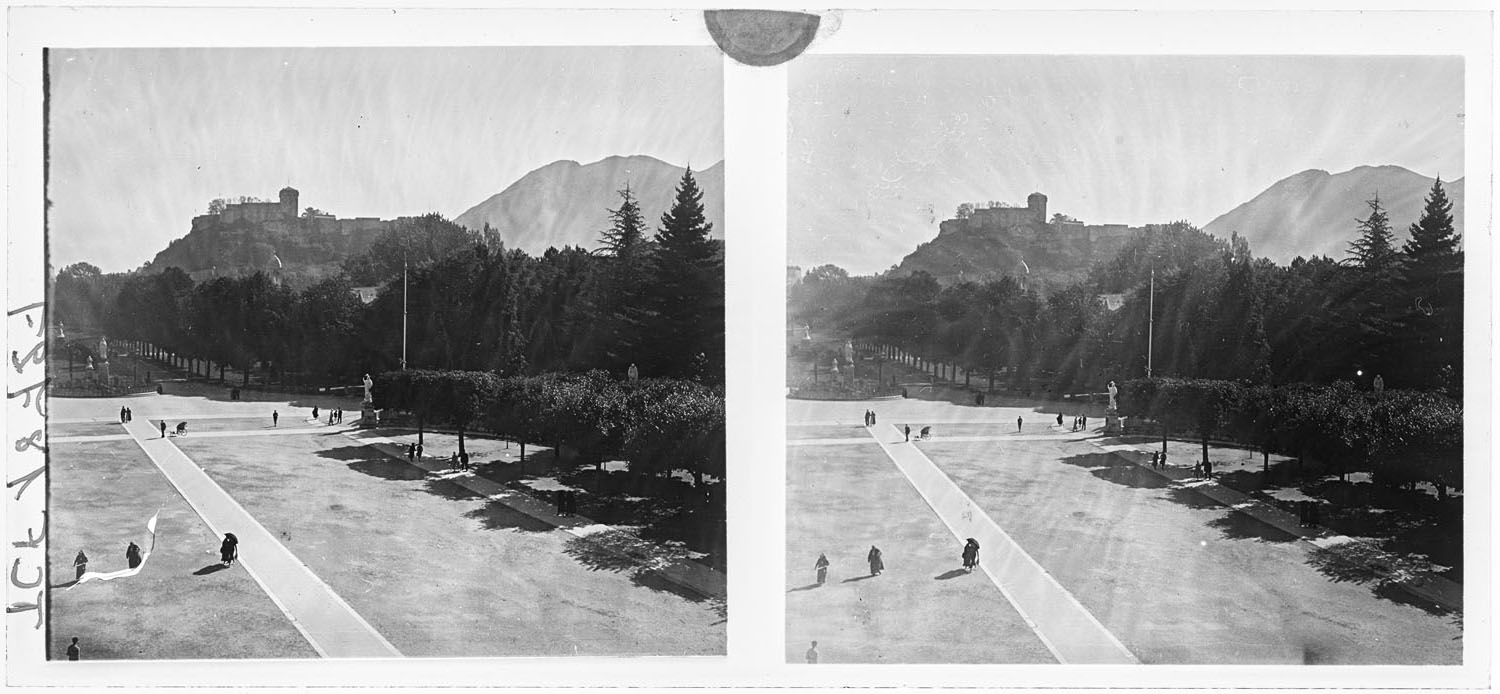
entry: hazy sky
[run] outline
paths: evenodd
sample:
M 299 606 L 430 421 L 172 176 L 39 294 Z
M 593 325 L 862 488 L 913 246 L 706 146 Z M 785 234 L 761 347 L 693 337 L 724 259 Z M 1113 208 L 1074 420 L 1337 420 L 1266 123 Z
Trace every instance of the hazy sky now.
M 50 243 L 54 269 L 83 259 L 111 272 L 137 267 L 190 229 L 191 220 L 215 197 L 254 196 L 272 200 L 284 185 L 298 188 L 302 207 L 314 206 L 341 217 L 370 216 L 385 218 L 434 212 L 453 218 L 530 171 L 562 158 L 588 163 L 612 155 L 647 154 L 676 165 L 709 166 L 723 158 L 722 62 L 715 48 L 573 48 L 167 49 L 54 49 L 50 55 Z
M 1393 164 L 1450 180 L 1462 177 L 1463 61 L 1454 57 L 804 56 L 792 65 L 789 80 L 789 263 L 807 268 L 830 261 L 858 274 L 882 271 L 937 233 L 937 222 L 952 216 L 959 202 L 996 200 L 1024 206 L 1027 194 L 1038 190 L 1049 196 L 1049 209 L 1092 223 L 1141 224 L 1186 219 L 1201 227 L 1281 179 L 1311 168 L 1338 173 L 1362 165 Z

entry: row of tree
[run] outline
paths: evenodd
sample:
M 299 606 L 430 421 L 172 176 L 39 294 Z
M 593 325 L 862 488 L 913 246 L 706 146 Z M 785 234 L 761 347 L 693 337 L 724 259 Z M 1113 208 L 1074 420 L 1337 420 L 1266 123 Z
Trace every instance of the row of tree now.
M 708 476 L 723 479 L 725 459 L 725 410 L 722 390 L 684 379 L 657 378 L 621 381 L 598 369 L 582 374 L 501 377 L 485 371 L 406 370 L 385 372 L 376 377 L 373 392 L 377 408 L 410 412 L 416 418 L 420 437 L 428 426 L 447 425 L 458 430 L 460 455 L 465 452 L 465 434 L 478 430 L 497 434 L 520 443 L 523 459 L 527 443 L 569 450 L 577 463 L 600 465 L 613 458 L 626 460 L 630 473 L 666 475 L 679 470 L 690 473 L 699 488 Z
M 72 332 L 143 342 L 170 353 L 204 376 L 227 365 L 245 373 L 262 368 L 269 379 L 310 384 L 355 383 L 359 375 L 411 366 L 448 370 L 490 371 L 502 376 L 602 369 L 621 375 L 633 362 L 644 375 L 724 382 L 723 249 L 704 216 L 700 191 L 689 169 L 678 186 L 676 200 L 651 238 L 631 190 L 623 189 L 620 209 L 609 210 L 600 252 L 577 248 L 551 249 L 536 257 L 505 247 L 493 231 L 470 232 L 434 215 L 409 219 L 407 226 L 379 237 L 366 252 L 345 262 L 345 273 L 297 292 L 263 274 L 216 278 L 197 283 L 175 266 L 106 276 L 84 262 L 61 270 L 53 286 L 54 316 Z M 354 287 L 367 282 L 383 286 L 368 306 L 355 295 Z
M 1437 180 L 1407 242 L 1397 249 L 1384 209 L 1373 199 L 1347 260 L 1297 258 L 1286 266 L 1253 257 L 1244 238 L 1218 239 L 1182 222 L 1154 227 L 1132 239 L 1114 259 L 1095 265 L 1086 280 L 1043 295 L 1034 281 L 1025 287 L 1010 277 L 983 283 L 967 282 L 943 286 L 927 273 L 854 278 L 833 265 L 813 269 L 789 290 L 789 318 L 824 335 L 848 335 L 865 344 L 898 349 L 932 363 L 999 376 L 1013 388 L 1098 391 L 1109 381 L 1133 374 L 1236 380 L 1273 384 L 1361 379 L 1366 386 L 1377 373 L 1394 387 L 1437 390 L 1459 398 L 1463 389 L 1463 254 L 1452 224 L 1451 205 Z
M 1232 381 L 1208 379 L 1142 378 L 1119 383 L 1118 407 L 1121 415 L 1151 419 L 1162 425 L 1163 444 L 1168 432 L 1197 434 L 1206 460 L 1211 437 L 1223 436 L 1260 447 L 1268 464 L 1270 453 L 1315 459 L 1331 465 L 1342 476 L 1355 471 L 1373 471 L 1375 482 L 1394 487 L 1429 482 L 1436 488 L 1439 499 L 1445 499 L 1449 488 L 1462 488 L 1463 410 L 1458 402 L 1433 392 L 1408 390 L 1363 390 L 1344 380 L 1332 384 L 1252 385 Z

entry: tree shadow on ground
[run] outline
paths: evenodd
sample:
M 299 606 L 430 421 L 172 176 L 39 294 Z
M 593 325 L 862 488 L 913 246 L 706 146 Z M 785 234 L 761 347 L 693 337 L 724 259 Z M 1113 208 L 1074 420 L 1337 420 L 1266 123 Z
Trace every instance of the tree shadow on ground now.
M 1316 547 L 1308 554 L 1308 563 L 1324 576 L 1337 583 L 1352 583 L 1368 587 L 1375 596 L 1398 604 L 1409 605 L 1438 616 L 1461 615 L 1459 611 L 1436 604 L 1413 593 L 1403 584 L 1408 581 L 1420 581 L 1420 573 L 1426 562 L 1417 562 L 1398 556 L 1381 553 L 1376 550 L 1349 543 L 1330 548 Z
M 200 576 L 205 576 L 213 574 L 229 568 L 221 562 L 207 565 L 193 572 L 193 575 Z
M 490 530 L 512 530 L 522 532 L 549 532 L 555 529 L 555 526 L 521 512 L 500 501 L 489 501 L 483 507 L 464 513 L 465 518 L 479 520 L 483 528 Z
M 1243 539 L 1252 539 L 1265 542 L 1280 543 L 1293 542 L 1299 538 L 1295 535 L 1286 532 L 1246 514 L 1236 511 L 1230 511 L 1227 515 L 1208 521 L 1207 526 L 1218 530 L 1228 539 L 1238 540 Z
M 478 499 L 479 495 L 449 480 L 434 477 L 426 471 L 406 461 L 389 457 L 369 444 L 353 444 L 316 452 L 319 457 L 344 462 L 350 470 L 388 481 L 412 481 L 425 480 L 425 491 L 452 501 Z
M 949 580 L 960 576 L 969 575 L 971 572 L 965 569 L 959 568 L 957 569 L 953 569 L 934 577 L 934 580 Z
M 661 572 L 681 557 L 664 556 L 653 544 L 621 531 L 605 531 L 582 537 L 572 537 L 565 543 L 564 552 L 591 570 L 623 574 L 628 575 L 634 585 L 672 594 L 695 603 L 711 602 L 722 618 L 727 614 L 724 601 L 701 593 L 666 578 Z
M 1154 471 L 1129 462 L 1112 453 L 1089 453 L 1062 458 L 1061 463 L 1088 469 L 1095 477 L 1111 483 L 1138 489 L 1158 489 L 1170 486 L 1171 482 Z

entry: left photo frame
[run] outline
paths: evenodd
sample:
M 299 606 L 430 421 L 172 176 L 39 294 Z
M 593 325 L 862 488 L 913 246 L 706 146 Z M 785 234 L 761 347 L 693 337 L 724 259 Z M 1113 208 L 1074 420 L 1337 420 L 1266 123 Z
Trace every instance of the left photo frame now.
M 128 661 L 725 656 L 728 635 L 725 441 L 723 55 L 711 45 L 586 45 L 601 17 L 557 13 L 582 25 L 583 45 L 364 45 L 307 47 L 41 44 L 42 198 L 45 294 L 9 318 L 11 336 L 30 329 L 39 348 L 16 364 L 7 383 L 46 378 L 37 484 L 21 493 L 41 508 L 9 510 L 12 529 L 39 509 L 46 539 L 16 560 L 36 565 L 35 610 L 8 615 L 10 640 L 44 661 Z M 252 24 L 270 16 L 240 12 Z

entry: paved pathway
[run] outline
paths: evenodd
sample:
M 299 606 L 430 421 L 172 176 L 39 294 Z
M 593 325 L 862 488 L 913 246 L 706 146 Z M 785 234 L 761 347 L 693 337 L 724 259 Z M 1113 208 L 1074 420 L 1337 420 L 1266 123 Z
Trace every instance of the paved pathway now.
M 669 582 L 708 598 L 724 599 L 728 591 L 724 574 L 700 563 L 665 553 L 659 546 L 612 526 L 596 523 L 582 516 L 563 517 L 556 515 L 554 506 L 523 492 L 507 488 L 489 479 L 472 474 L 453 470 L 447 458 L 424 457 L 413 462 L 406 459 L 405 445 L 373 431 L 350 429 L 343 434 L 394 459 L 406 462 L 491 500 L 499 502 L 517 511 L 576 537 L 595 540 L 595 546 L 628 560 Z
M 353 658 L 400 657 L 400 653 L 326 584 L 288 550 L 252 516 L 167 438 L 160 438 L 159 429 L 146 418 L 123 425 L 144 451 L 217 536 L 232 532 L 240 539 L 240 563 L 319 654 L 325 657 Z
M 1065 664 L 1138 664 L 1138 659 L 1064 588 L 916 447 L 903 441 L 902 433 L 893 426 L 877 427 L 869 429 L 871 435 L 957 539 L 973 537 L 981 544 L 980 566 L 1058 660 Z

